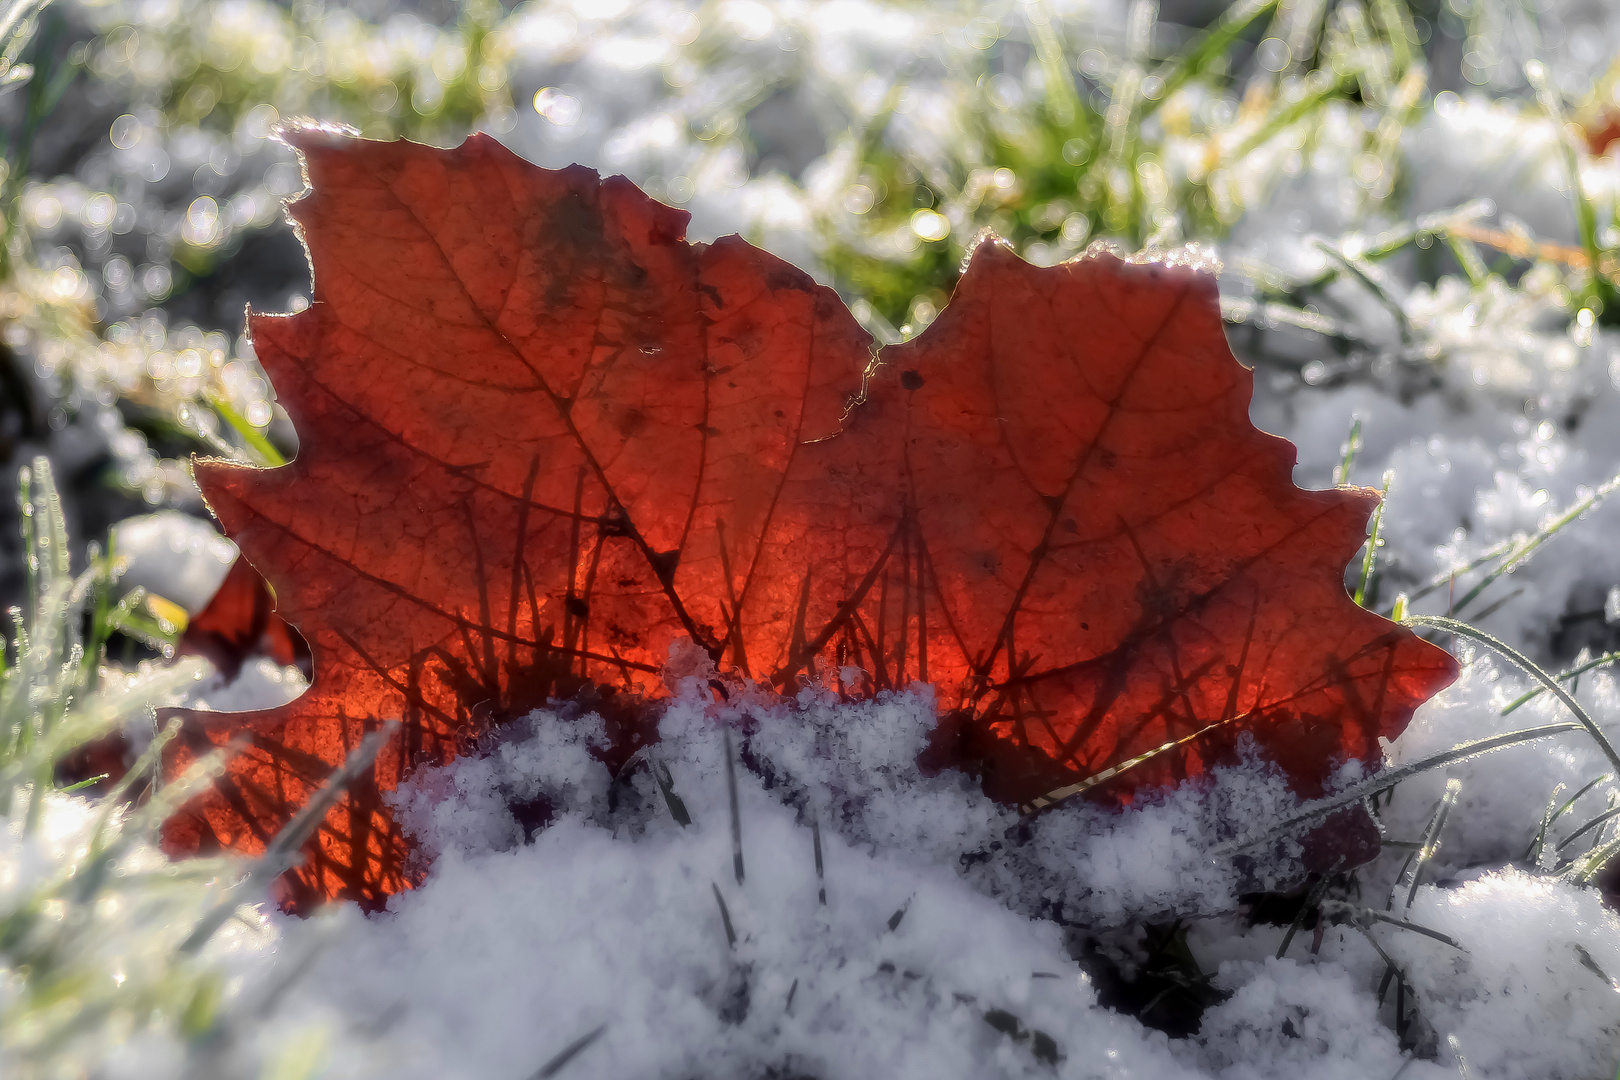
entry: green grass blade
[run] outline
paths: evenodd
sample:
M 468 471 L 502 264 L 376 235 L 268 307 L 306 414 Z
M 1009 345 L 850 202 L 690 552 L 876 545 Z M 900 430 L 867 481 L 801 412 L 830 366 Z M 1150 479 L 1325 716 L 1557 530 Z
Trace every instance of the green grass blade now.
M 1355 460 L 1362 448 L 1362 418 L 1355 415 L 1346 441 L 1343 445 L 1342 461 L 1334 468 L 1332 480 L 1334 486 L 1342 486 L 1348 483 Z M 1383 508 L 1381 502 L 1379 509 L 1380 514 Z M 1386 481 L 1385 487 L 1386 493 L 1388 485 Z
M 1591 670 L 1620 660 L 1620 651 L 1606 653 L 1553 676 L 1560 682 L 1570 681 Z M 1545 692 L 1545 688 L 1537 687 L 1521 695 L 1503 709 L 1501 715 L 1506 716 Z
M 1620 855 L 1620 837 L 1617 837 L 1580 860 L 1568 871 L 1567 878 L 1571 883 L 1579 885 L 1587 884 L 1607 867 L 1610 862 Z
M 1383 476 L 1380 500 L 1374 512 L 1370 534 L 1365 546 L 1365 551 L 1359 581 L 1353 597 L 1355 603 L 1364 608 L 1369 584 L 1373 576 L 1377 549 L 1382 544 L 1381 531 L 1383 514 L 1387 505 L 1389 488 L 1393 479 L 1393 470 L 1386 470 Z
M 1591 276 L 1587 299 L 1588 305 L 1596 308 L 1596 313 L 1609 321 L 1620 315 L 1620 311 L 1614 311 L 1617 296 L 1615 286 L 1601 273 L 1602 255 L 1596 211 L 1584 188 L 1580 168 L 1581 149 L 1570 134 L 1559 93 L 1548 79 L 1545 67 L 1539 60 L 1531 60 L 1525 66 L 1526 77 L 1554 128 L 1570 185 L 1580 244 L 1587 257 Z
M 1561 851 L 1566 847 L 1571 845 L 1587 833 L 1604 825 L 1611 820 L 1620 815 L 1620 805 L 1606 810 L 1584 823 L 1558 844 L 1555 850 Z
M 1438 801 L 1424 832 L 1419 848 L 1410 855 L 1395 888 L 1392 892 L 1388 906 L 1392 909 L 1400 893 L 1403 889 L 1407 893 L 1401 909 L 1408 910 L 1415 899 L 1426 866 L 1438 852 L 1440 845 L 1440 838 L 1446 822 L 1460 795 L 1461 782 L 1454 778 L 1448 781 L 1443 795 Z
M 1550 800 L 1537 834 L 1521 861 L 1538 861 L 1545 844 L 1547 833 L 1556 820 L 1571 810 L 1576 802 L 1595 787 L 1611 779 L 1612 774 L 1604 774 L 1587 783 L 1561 805 L 1556 805 L 1558 795 L 1564 786 L 1561 784 L 1557 786 Z
M 1145 103 L 1141 115 L 1146 118 L 1188 82 L 1203 75 L 1216 60 L 1226 57 L 1234 44 L 1255 20 L 1277 7 L 1277 0 L 1244 0 L 1229 7 L 1218 19 L 1215 26 L 1203 34 L 1179 55 L 1160 67 L 1155 74 L 1163 81 L 1164 91 L 1156 100 Z

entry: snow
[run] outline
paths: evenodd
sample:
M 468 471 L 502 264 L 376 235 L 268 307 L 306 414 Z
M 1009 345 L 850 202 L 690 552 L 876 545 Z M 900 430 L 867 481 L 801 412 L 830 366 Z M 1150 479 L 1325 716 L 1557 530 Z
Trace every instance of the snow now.
M 597 720 L 535 716 L 536 736 L 414 780 L 402 797 L 405 818 L 440 855 L 429 882 L 369 922 L 349 913 L 350 927 L 323 955 L 311 985 L 355 1017 L 388 1013 L 401 1040 L 387 1069 L 407 1077 L 524 1075 L 578 1036 L 606 1025 L 580 1064 L 580 1075 L 791 1075 L 943 1077 L 1044 1075 L 1037 1030 L 1057 1041 L 1057 1076 L 1135 1076 L 1197 1076 L 1176 1062 L 1164 1038 L 1098 1006 L 1096 989 L 1066 952 L 1058 925 L 1019 914 L 961 878 L 953 856 L 1004 825 L 1004 815 L 956 777 L 921 782 L 920 799 L 898 799 L 920 779 L 900 762 L 933 710 L 926 693 L 856 706 L 801 700 L 800 727 L 830 744 L 829 764 L 767 787 L 756 769 L 736 769 L 745 877 L 739 883 L 733 867 L 724 730 L 728 712 L 685 697 L 665 714 L 657 750 L 692 821 L 683 827 L 668 813 L 650 771 L 640 771 L 610 811 L 606 770 L 592 761 L 566 775 L 550 765 L 561 731 L 580 750 L 600 735 Z M 554 798 L 555 818 L 526 845 L 508 812 L 482 832 L 469 828 L 494 791 Z M 746 745 L 779 769 L 811 763 L 779 730 L 795 710 L 778 706 Z M 995 1010 L 1017 1017 L 1024 1039 L 1001 1033 L 984 1018 Z M 851 746 L 874 752 L 876 767 L 868 776 L 849 768 Z M 810 820 L 820 820 L 824 878 L 817 878 Z M 830 777 L 836 786 L 799 800 L 791 795 Z M 857 730 L 846 742 L 833 721 Z M 727 945 L 726 917 L 738 941 Z
M 218 590 L 238 555 L 236 545 L 222 535 L 208 522 L 172 509 L 123 519 L 112 528 L 111 551 L 125 563 L 120 582 L 123 590 L 139 587 L 182 606 L 191 616 L 200 612 Z
M 296 698 L 309 684 L 297 666 L 283 666 L 266 657 L 256 657 L 244 662 L 234 679 L 228 680 L 218 672 L 211 673 L 193 688 L 185 703 L 190 708 L 223 712 L 247 711 L 278 706 Z
M 1278 777 L 1254 761 L 1125 813 L 1071 805 L 1038 819 L 1028 839 L 1016 840 L 1016 819 L 957 773 L 924 778 L 912 764 L 935 714 L 926 688 L 850 704 L 808 690 L 794 702 L 717 701 L 695 681 L 664 715 L 650 759 L 616 786 L 589 751 L 604 738 L 599 718 L 538 711 L 476 755 L 418 774 L 395 795 L 402 820 L 435 862 L 427 883 L 370 920 L 346 910 L 308 980 L 302 1007 L 387 1025 L 388 1057 L 365 1064 L 396 1076 L 524 1076 L 582 1035 L 602 1031 L 569 1068 L 580 1076 L 780 1075 L 1229 1077 L 1392 1077 L 1408 1058 L 1373 992 L 1384 962 L 1353 928 L 1331 928 L 1318 956 L 1306 956 L 1307 931 L 1285 960 L 1273 956 L 1284 930 L 1237 917 L 1239 875 L 1207 854 L 1239 822 L 1268 819 L 1293 803 Z M 1385 925 L 1369 930 L 1405 969 L 1432 1029 L 1455 1035 L 1475 1077 L 1569 1077 L 1620 1049 L 1620 992 L 1582 966 L 1578 944 L 1602 970 L 1620 970 L 1620 921 L 1594 893 L 1510 870 L 1420 892 L 1406 918 L 1455 938 L 1467 952 Z M 1177 1043 L 1101 1005 L 1097 988 L 1073 958 L 1076 931 L 1125 933 L 1147 914 L 1203 912 L 1194 946 L 1228 997 L 1208 1010 L 1195 1037 Z M 732 734 L 743 858 L 742 881 L 734 873 L 727 773 L 727 733 Z M 692 824 L 678 825 L 654 777 L 661 765 Z M 1404 1076 L 1456 1076 L 1454 1066 L 1413 1059 Z M 540 828 L 513 813 L 541 799 L 551 815 Z M 1054 1065 L 1035 1055 L 1038 1031 L 1063 1055 Z M 816 876 L 812 824 L 819 826 L 824 876 Z M 985 1021 L 1010 1015 L 1015 1039 Z M 1550 1038 L 1547 1008 L 1562 1027 Z
M 1454 888 L 1424 887 L 1409 911 L 1410 919 L 1455 938 L 1462 950 L 1411 934 L 1390 936 L 1390 952 L 1406 969 L 1424 1003 L 1426 1019 L 1453 1042 L 1452 1048 L 1478 1076 L 1536 1076 L 1554 1080 L 1571 1080 L 1592 1075 L 1593 1062 L 1610 1062 L 1620 1033 L 1620 996 L 1608 973 L 1620 970 L 1620 922 L 1595 893 L 1513 870 L 1485 874 Z
M 1403 1066 L 1396 1035 L 1379 1016 L 1375 999 L 1346 967 L 1267 956 L 1263 958 L 1222 962 L 1215 983 L 1232 991 L 1231 997 L 1207 1011 L 1191 1056 L 1219 1080 L 1286 1080 L 1307 1075 L 1315 1080 L 1361 1080 L 1366 1077 L 1393 1077 Z M 1407 1068 L 1405 1077 L 1455 1077 L 1454 1069 L 1419 1060 Z

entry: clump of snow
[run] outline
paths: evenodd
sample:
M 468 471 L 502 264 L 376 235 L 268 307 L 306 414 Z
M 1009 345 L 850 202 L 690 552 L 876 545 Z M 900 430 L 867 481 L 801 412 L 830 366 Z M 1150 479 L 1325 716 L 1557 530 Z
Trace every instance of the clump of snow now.
M 537 713 L 518 722 L 487 755 L 464 758 L 447 766 L 423 769 L 391 797 L 402 828 L 416 840 L 420 854 L 430 859 L 450 850 L 462 856 L 510 850 L 524 842 L 540 821 L 519 822 L 516 810 L 525 807 L 537 818 L 547 818 L 559 808 L 582 814 L 603 808 L 610 781 L 608 770 L 590 751 L 606 746 L 605 728 L 599 716 L 590 713 L 564 724 L 552 713 Z
M 578 1063 L 582 1076 L 767 1075 L 945 1077 L 1096 1075 L 1190 1077 L 1159 1036 L 1098 1006 L 1096 989 L 1066 951 L 1059 926 L 1012 910 L 957 873 L 957 855 L 1007 824 L 1006 814 L 954 777 L 923 779 L 909 757 L 932 721 L 932 700 L 919 694 L 844 707 L 810 696 L 797 720 L 811 736 L 791 737 L 788 707 L 755 716 L 760 727 L 732 747 L 744 871 L 739 881 L 733 859 L 726 733 L 731 711 L 683 697 L 665 713 L 654 752 L 692 823 L 682 827 L 668 809 L 651 768 L 638 773 L 619 797 L 623 815 L 605 817 L 606 771 L 584 756 L 601 731 L 595 722 L 535 713 L 515 740 L 412 781 L 399 795 L 403 821 L 440 854 L 424 887 L 393 899 L 388 914 L 370 921 L 346 912 L 350 925 L 321 958 L 310 988 L 354 1016 L 389 1025 L 390 1057 L 374 1064 L 396 1076 L 526 1076 L 580 1035 L 603 1030 Z M 545 793 L 553 818 L 526 846 L 504 801 Z M 872 774 L 856 775 L 852 746 L 872 753 Z M 818 875 L 810 819 L 820 822 L 822 874 Z M 745 767 L 743 753 L 768 767 Z M 575 769 L 541 763 L 572 759 Z
M 1222 964 L 1215 983 L 1229 989 L 1231 997 L 1206 1011 L 1199 1034 L 1183 1052 L 1221 1080 L 1288 1080 L 1307 1075 L 1314 1080 L 1358 1080 L 1393 1077 L 1404 1065 L 1396 1034 L 1379 1016 L 1378 1004 L 1358 973 L 1339 965 L 1266 956 L 1262 959 L 1232 960 Z M 1456 1070 L 1430 1062 L 1412 1061 L 1402 1076 L 1421 1080 L 1456 1077 Z
M 1213 860 L 1209 848 L 1236 836 L 1246 822 L 1273 819 L 1298 805 L 1281 772 L 1254 758 L 1124 811 L 1075 800 L 1029 820 L 985 797 L 973 777 L 951 769 L 929 777 L 916 764 L 938 719 L 931 691 L 919 688 L 866 701 L 848 701 L 811 689 L 786 702 L 762 697 L 715 705 L 692 693 L 673 704 L 660 719 L 660 742 L 643 753 L 651 768 L 631 768 L 612 812 L 607 769 L 590 752 L 604 741 L 602 722 L 591 713 L 571 720 L 544 709 L 508 728 L 486 753 L 416 774 L 392 798 L 404 826 L 424 853 L 510 851 L 553 814 L 573 812 L 600 823 L 641 828 L 666 805 L 653 770 L 666 769 L 677 795 L 693 817 L 725 793 L 715 771 L 725 731 L 735 731 L 736 764 L 808 829 L 813 824 L 876 857 L 922 868 L 951 867 L 978 890 L 1024 913 L 1110 927 L 1174 911 L 1186 915 L 1230 911 L 1240 890 L 1300 880 L 1297 845 L 1285 846 L 1282 859 Z
M 1396 935 L 1389 946 L 1415 988 L 1426 1020 L 1445 1035 L 1450 1054 L 1463 1060 L 1474 1077 L 1539 1077 L 1545 1080 L 1576 1080 L 1594 1075 L 1594 1063 L 1605 1075 L 1620 1052 L 1620 986 L 1613 973 L 1620 972 L 1620 919 L 1592 889 L 1579 889 L 1558 881 L 1510 870 L 1483 875 L 1456 888 L 1423 887 L 1408 913 L 1411 920 L 1452 937 L 1461 949 L 1415 934 Z
M 308 681 L 297 666 L 284 666 L 267 657 L 257 656 L 244 661 L 234 678 L 227 678 L 222 672 L 213 671 L 192 688 L 185 703 L 188 708 L 224 712 L 249 711 L 276 707 L 297 698 L 307 687 Z
M 125 561 L 120 581 L 126 589 L 138 586 L 176 603 L 194 615 L 206 607 L 222 583 L 238 555 L 236 544 L 219 534 L 211 523 L 173 509 L 120 520 L 111 531 L 112 552 Z
M 1195 917 L 1233 910 L 1242 892 L 1297 885 L 1304 877 L 1299 843 L 1291 838 L 1272 850 L 1250 851 L 1238 859 L 1210 857 L 1210 849 L 1243 833 L 1253 822 L 1275 820 L 1299 804 L 1280 771 L 1254 757 L 1251 749 L 1241 764 L 1216 768 L 1207 780 L 1190 782 L 1123 811 L 1080 801 L 1035 819 L 1029 841 L 977 866 L 968 874 L 972 880 L 997 883 L 998 892 L 1023 909 L 1094 926 L 1118 926 L 1148 918 Z M 1335 780 L 1335 787 L 1359 774 L 1354 764 Z
M 716 703 L 696 679 L 660 718 L 660 742 L 639 754 L 615 781 L 594 755 L 604 735 L 597 717 L 542 709 L 500 731 L 479 753 L 413 776 L 393 797 L 402 824 L 436 860 L 422 888 L 394 897 L 386 914 L 369 920 L 346 910 L 307 983 L 305 1007 L 340 1011 L 368 1030 L 387 1030 L 389 1050 L 366 1065 L 398 1076 L 525 1076 L 580 1037 L 601 1030 L 571 1068 L 582 1076 L 788 1075 L 1007 1076 L 1284 1076 L 1307 1065 L 1326 1077 L 1399 1066 L 1402 1055 L 1371 994 L 1376 972 L 1364 956 L 1354 965 L 1262 964 L 1246 951 L 1220 968 L 1235 997 L 1212 1009 L 1196 1042 L 1179 1045 L 1102 1006 L 1092 978 L 1076 963 L 1075 929 L 1104 934 L 1165 913 L 1230 913 L 1258 871 L 1210 858 L 1209 847 L 1249 822 L 1272 819 L 1296 803 L 1277 772 L 1252 761 L 1128 811 L 1072 804 L 1024 823 L 956 772 L 925 776 L 915 762 L 936 720 L 926 689 L 852 703 L 809 689 L 788 703 L 740 694 Z M 735 782 L 742 874 L 734 863 L 730 776 Z M 1268 1071 L 1243 1071 L 1252 1053 L 1270 1054 Z

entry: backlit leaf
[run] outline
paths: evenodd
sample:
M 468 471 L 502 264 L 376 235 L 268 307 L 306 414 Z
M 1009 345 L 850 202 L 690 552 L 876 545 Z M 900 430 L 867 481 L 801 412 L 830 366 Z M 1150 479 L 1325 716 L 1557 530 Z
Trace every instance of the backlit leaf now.
M 949 305 L 919 338 L 878 352 L 832 290 L 734 236 L 703 246 L 683 241 L 687 214 L 652 201 L 624 179 L 532 167 L 482 135 L 451 151 L 298 132 L 313 192 L 290 207 L 311 254 L 315 302 L 296 316 L 254 315 L 253 344 L 301 438 L 296 462 L 270 471 L 200 462 L 196 476 L 217 516 L 313 649 L 313 686 L 291 705 L 262 714 L 197 716 L 174 768 L 240 730 L 253 737 L 216 794 L 170 828 L 170 849 L 259 848 L 366 732 L 397 716 L 405 729 L 331 816 L 288 886 L 295 903 L 341 894 L 374 905 L 410 882 L 406 847 L 379 796 L 422 762 L 446 761 L 498 720 L 579 693 L 610 719 L 619 761 L 647 738 L 670 646 L 694 640 L 725 670 L 786 692 L 811 682 L 861 696 L 924 681 L 935 686 L 943 720 L 929 763 L 974 769 L 995 798 L 1023 803 L 1200 732 L 1092 789 L 1114 801 L 1204 773 L 1247 733 L 1307 796 L 1347 757 L 1374 761 L 1420 703 L 1455 675 L 1450 656 L 1351 602 L 1342 581 L 1377 497 L 1366 490 L 1303 491 L 1292 485 L 1293 447 L 1249 423 L 1251 376 L 1227 350 L 1211 274 L 1104 255 L 1037 269 L 991 238 L 977 247 Z

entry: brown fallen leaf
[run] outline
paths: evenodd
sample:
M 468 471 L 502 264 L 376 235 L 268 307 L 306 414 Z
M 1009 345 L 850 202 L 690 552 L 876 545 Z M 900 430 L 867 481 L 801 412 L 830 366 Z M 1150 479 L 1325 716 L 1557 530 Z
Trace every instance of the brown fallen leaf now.
M 1341 580 L 1376 498 L 1367 490 L 1301 491 L 1290 482 L 1294 448 L 1249 423 L 1251 376 L 1227 351 L 1212 276 L 1189 268 L 1097 257 L 1036 269 L 994 239 L 978 245 L 948 307 L 918 339 L 879 352 L 829 288 L 733 236 L 706 246 L 683 241 L 687 214 L 652 201 L 623 178 L 534 168 L 483 135 L 449 151 L 302 131 L 288 137 L 303 153 L 313 191 L 289 208 L 311 253 L 315 300 L 299 315 L 252 317 L 254 347 L 301 434 L 297 461 L 267 472 L 202 461 L 196 476 L 226 531 L 274 586 L 280 612 L 313 647 L 313 686 L 290 706 L 252 715 L 196 715 L 171 769 L 241 731 L 252 741 L 213 794 L 169 827 L 169 850 L 258 849 L 367 731 L 396 716 L 405 729 L 331 815 L 286 887 L 294 905 L 339 895 L 375 905 L 411 882 L 406 846 L 380 798 L 420 763 L 446 761 L 499 720 L 580 692 L 615 722 L 616 761 L 652 736 L 648 707 L 671 646 L 690 638 L 726 670 L 787 692 L 811 682 L 859 695 L 932 682 L 945 720 L 929 762 L 977 770 L 993 797 L 1025 803 L 1181 739 L 1090 791 L 1115 801 L 1203 773 L 1247 735 L 1308 795 L 1346 758 L 1368 760 L 1456 670 L 1449 655 L 1351 602 Z

